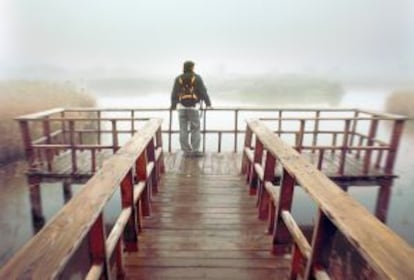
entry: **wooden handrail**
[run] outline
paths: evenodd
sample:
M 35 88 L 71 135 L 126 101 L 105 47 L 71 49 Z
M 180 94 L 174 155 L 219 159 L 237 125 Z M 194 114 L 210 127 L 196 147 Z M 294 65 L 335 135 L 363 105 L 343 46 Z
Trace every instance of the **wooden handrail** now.
M 248 127 L 256 137 L 256 141 L 260 141 L 260 145 L 281 164 L 286 175 L 291 178 L 288 184 L 292 185 L 292 178 L 305 190 L 317 205 L 323 215 L 320 220 L 328 219 L 345 237 L 375 271 L 381 279 L 410 279 L 414 273 L 414 249 L 388 227 L 373 216 L 368 210 L 340 188 L 325 175 L 300 156 L 300 154 L 283 141 L 261 122 L 257 120 L 248 120 Z M 312 257 L 319 245 L 316 240 L 316 245 L 312 249 Z M 308 267 L 307 274 L 313 269 Z M 280 212 L 284 210 L 283 205 Z
M 58 277 L 79 246 L 87 237 L 92 227 L 99 231 L 99 227 L 102 227 L 102 214 L 104 207 L 114 193 L 120 186 L 123 180 L 127 179 L 131 182 L 132 175 L 130 170 L 135 170 L 135 165 L 141 165 L 146 162 L 146 154 L 154 154 L 155 151 L 147 151 L 147 147 L 151 144 L 161 127 L 161 119 L 151 119 L 140 129 L 140 133 L 136 134 L 115 154 L 105 162 L 103 166 L 85 185 L 80 192 L 67 203 L 45 227 L 8 261 L 0 271 L 0 279 L 48 279 Z M 149 173 L 154 167 L 154 163 L 150 164 L 136 176 L 142 182 L 151 177 Z M 114 235 L 119 236 L 121 230 L 115 229 L 108 240 L 107 249 L 112 251 L 115 246 Z M 125 215 L 131 213 L 130 208 L 123 208 L 118 225 L 125 225 Z M 90 273 L 106 271 L 108 268 L 101 269 L 95 262 Z M 142 191 L 138 194 L 133 194 L 135 201 Z M 103 258 L 109 259 L 109 255 Z M 94 256 L 100 258 L 99 254 Z

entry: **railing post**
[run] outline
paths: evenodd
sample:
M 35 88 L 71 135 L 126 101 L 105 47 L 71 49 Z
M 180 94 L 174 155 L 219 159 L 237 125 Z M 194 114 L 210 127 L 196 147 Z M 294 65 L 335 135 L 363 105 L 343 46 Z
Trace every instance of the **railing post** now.
M 50 127 L 49 117 L 45 117 L 42 122 L 43 128 L 43 135 L 45 138 L 46 145 L 47 144 L 51 144 Z M 52 154 L 53 154 L 50 148 L 46 148 L 45 153 L 46 157 L 47 167 L 48 171 L 52 171 L 52 159 L 53 161 Z
M 119 148 L 118 139 L 117 124 L 116 120 L 112 119 L 111 121 L 112 127 L 112 136 L 113 152 L 115 153 Z
M 270 152 L 266 152 L 266 157 L 264 171 L 264 177 L 262 182 L 259 183 L 261 184 L 258 199 L 259 197 L 258 206 L 258 213 L 259 219 L 264 220 L 268 219 L 269 209 L 270 197 L 268 192 L 265 190 L 264 186 L 267 181 L 268 181 L 272 182 L 274 178 L 275 174 L 276 159 L 275 158 Z
M 161 153 L 157 163 L 158 165 L 158 170 L 160 174 L 166 173 L 165 172 L 165 166 L 163 153 L 163 149 L 162 132 L 161 127 L 157 130 L 156 135 L 156 147 L 161 149 Z
M 302 150 L 304 136 L 305 124 L 305 120 L 301 119 L 300 122 L 300 127 L 299 131 L 297 135 L 296 144 L 296 149 L 300 154 Z
M 324 250 L 324 249 L 329 248 L 335 233 L 336 233 L 336 227 L 323 212 L 319 208 L 316 224 L 315 223 L 312 239 L 312 248 L 311 255 L 308 261 L 307 261 L 304 279 L 314 279 L 313 275 L 315 269 L 323 270 L 327 267 L 328 263 L 328 257 Z
M 207 151 L 206 150 L 206 125 L 207 115 L 207 111 L 208 111 L 210 110 L 203 109 L 204 113 L 203 122 L 203 131 L 202 129 L 203 137 L 203 152 Z
M 102 142 L 102 138 L 101 123 L 101 111 L 99 110 L 95 113 L 97 113 L 97 141 L 99 146 L 100 146 Z
M 76 173 L 77 171 L 77 160 L 75 142 L 75 133 L 74 135 L 75 125 L 74 120 L 69 120 L 69 141 L 71 148 L 71 157 L 72 169 L 72 173 Z
M 259 163 L 261 164 L 262 163 L 263 155 L 263 145 L 259 138 L 256 137 L 254 153 L 253 162 L 250 166 L 249 174 L 249 185 L 250 189 L 249 191 L 250 195 L 255 195 L 257 191 L 258 176 L 255 170 L 255 164 Z
M 97 219 L 92 226 L 89 233 L 89 242 L 91 258 L 92 263 L 96 265 L 103 265 L 103 275 L 102 275 L 104 279 L 110 279 L 109 266 L 109 261 L 106 255 L 106 237 L 102 213 L 101 212 Z
M 43 215 L 42 201 L 41 196 L 41 192 L 40 188 L 41 178 L 37 176 L 30 176 L 28 179 L 29 188 L 30 202 L 32 218 L 33 228 L 35 233 L 39 231 L 44 225 L 45 223 L 45 219 Z
M 295 182 L 295 178 L 283 167 L 283 173 L 281 181 L 279 200 L 276 208 L 275 219 L 275 226 L 273 236 L 273 244 L 272 253 L 279 255 L 289 252 L 290 247 L 291 243 L 291 237 L 288 229 L 284 223 L 281 214 L 283 210 L 291 211 L 291 209 L 293 198 Z
M 172 113 L 174 111 L 170 109 L 169 111 L 169 115 L 168 132 L 168 152 L 171 153 L 172 149 L 172 142 L 171 144 L 172 136 Z
M 372 151 L 373 150 L 369 149 L 374 143 L 374 138 L 375 140 L 378 124 L 378 120 L 376 115 L 373 115 L 373 120 L 372 118 L 367 141 L 367 145 L 368 149 L 365 152 L 365 154 L 363 162 L 363 174 L 367 174 L 370 168 Z
M 247 124 L 246 128 L 244 146 L 242 152 L 243 157 L 242 158 L 241 174 L 247 174 L 249 165 L 249 160 L 246 154 L 245 149 L 246 148 L 251 149 L 252 137 L 253 136 L 252 131 L 248 125 Z
M 140 203 L 143 217 L 144 216 L 150 216 L 151 211 L 150 206 L 150 185 L 148 181 L 147 170 L 147 162 L 146 153 L 144 150 L 144 152 L 140 154 L 136 162 L 136 182 L 143 181 L 145 182 L 145 187 L 141 196 L 141 201 Z
M 234 130 L 235 128 L 234 137 L 234 153 L 238 152 L 237 151 L 238 139 L 238 122 L 239 110 L 237 109 L 233 112 L 235 112 L 235 123 Z
M 312 153 L 316 152 L 314 147 L 315 147 L 317 143 L 318 134 L 319 130 L 319 126 L 320 110 L 316 110 L 315 115 L 315 119 L 313 135 L 312 140 Z
M 154 138 L 152 138 L 149 142 L 146 149 L 147 159 L 148 162 L 153 162 L 154 166 L 152 171 L 151 174 L 148 174 L 149 178 L 148 178 L 150 182 L 152 191 L 155 193 L 159 192 L 158 191 L 158 184 L 156 176 L 156 172 L 157 166 L 155 160 L 155 149 Z
M 393 126 L 392 133 L 390 141 L 390 149 L 387 156 L 385 166 L 385 173 L 388 174 L 392 174 L 394 166 L 398 148 L 405 121 L 406 120 L 395 120 Z
M 342 175 L 344 174 L 346 158 L 346 155 L 348 147 L 348 141 L 350 124 L 350 120 L 348 118 L 345 122 L 344 129 L 343 140 L 340 157 L 339 165 L 338 174 Z
M 351 137 L 349 139 L 349 146 L 351 146 L 352 147 L 354 143 L 355 135 L 357 128 L 359 113 L 358 109 L 357 111 L 356 109 L 354 112 L 354 119 L 352 123 L 351 133 Z M 351 151 L 353 150 L 349 150 L 349 153 L 353 152 Z
M 138 227 L 137 218 L 138 220 L 136 208 L 134 204 L 134 192 L 133 173 L 131 169 L 123 179 L 121 183 L 121 201 L 123 209 L 131 207 L 131 214 L 126 225 L 124 229 L 123 236 L 124 243 L 126 252 L 138 251 Z
M 135 131 L 135 112 L 132 108 L 131 113 L 131 136 L 134 135 Z
M 385 223 L 386 222 L 389 205 L 389 203 L 391 196 L 392 186 L 393 180 L 391 179 L 387 179 L 389 180 L 384 180 L 380 182 L 380 186 L 377 195 L 377 199 L 375 209 L 375 216 L 381 221 Z
M 32 144 L 31 135 L 28 121 L 26 120 L 19 120 L 19 123 L 22 136 L 22 139 L 25 151 L 25 155 L 30 167 L 34 167 L 35 163 L 35 157 L 34 150 Z

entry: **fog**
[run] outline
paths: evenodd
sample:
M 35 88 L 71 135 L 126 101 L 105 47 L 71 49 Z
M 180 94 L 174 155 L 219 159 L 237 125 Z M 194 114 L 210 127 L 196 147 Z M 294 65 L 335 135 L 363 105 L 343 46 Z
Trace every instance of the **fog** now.
M 342 1 L 320 0 L 260 0 L 256 1 L 238 0 L 202 0 L 153 1 L 127 0 L 123 1 L 95 0 L 84 1 L 78 0 L 1 0 L 0 9 L 0 76 L 5 79 L 14 77 L 80 79 L 115 77 L 172 77 L 178 73 L 184 60 L 191 59 L 196 62 L 197 71 L 207 76 L 253 75 L 295 73 L 326 77 L 347 82 L 411 82 L 414 74 L 414 0 L 354 0 Z

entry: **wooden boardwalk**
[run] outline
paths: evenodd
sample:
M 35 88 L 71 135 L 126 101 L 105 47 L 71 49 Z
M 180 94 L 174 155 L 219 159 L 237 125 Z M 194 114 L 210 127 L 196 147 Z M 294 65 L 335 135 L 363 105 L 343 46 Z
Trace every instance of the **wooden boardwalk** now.
M 128 279 L 286 279 L 289 271 L 290 260 L 286 257 L 271 255 L 272 239 L 266 232 L 266 223 L 257 219 L 256 198 L 248 195 L 248 189 L 244 179 L 238 174 L 240 163 L 231 165 L 231 160 L 238 158 L 231 155 L 208 154 L 201 159 L 184 158 L 179 154 L 170 154 L 166 159 L 167 172 L 161 181 L 158 194 L 152 197 L 152 213 L 150 217 L 143 220 L 143 230 L 139 237 L 139 252 L 124 254 L 125 272 Z

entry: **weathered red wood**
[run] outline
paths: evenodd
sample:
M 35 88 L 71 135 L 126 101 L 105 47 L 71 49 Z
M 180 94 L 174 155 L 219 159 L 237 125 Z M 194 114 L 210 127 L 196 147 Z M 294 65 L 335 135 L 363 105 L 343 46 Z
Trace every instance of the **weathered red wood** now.
M 112 136 L 113 152 L 115 153 L 119 148 L 118 139 L 117 122 L 114 118 L 112 121 L 111 119 L 112 132 Z
M 134 203 L 134 190 L 133 177 L 132 170 L 130 170 L 123 179 L 121 183 L 121 202 L 122 208 L 127 208 L 131 207 L 132 211 L 127 224 L 124 229 L 123 238 L 126 252 L 138 251 L 138 232 L 137 215 Z
M 153 162 L 154 164 L 154 168 L 151 173 L 152 174 L 146 174 L 150 177 L 148 179 L 150 180 L 151 188 L 151 192 L 156 193 L 158 192 L 158 182 L 156 176 L 156 170 L 157 168 L 155 154 L 155 147 L 154 138 L 152 138 L 149 142 L 146 151 L 147 157 L 147 161 L 149 162 Z
M 262 182 L 260 182 L 260 191 L 258 197 L 259 197 L 258 206 L 258 215 L 259 219 L 264 220 L 268 219 L 269 209 L 269 204 L 271 203 L 269 194 L 266 190 L 264 186 L 265 182 L 274 180 L 275 172 L 276 160 L 272 154 L 270 153 L 266 153 L 266 156 L 264 172 L 264 177 Z
M 34 151 L 32 146 L 32 142 L 29 125 L 28 121 L 24 120 L 19 120 L 20 130 L 22 135 L 22 139 L 25 151 L 26 159 L 28 162 L 31 168 L 34 163 L 34 156 L 35 158 Z
M 375 216 L 381 221 L 385 223 L 387 219 L 387 215 L 389 206 L 390 198 L 391 200 L 392 184 L 392 180 L 383 180 L 380 184 L 378 191 L 377 199 L 375 209 Z
M 374 140 L 376 136 L 378 125 L 378 119 L 372 119 L 367 140 L 367 146 L 371 146 L 374 144 Z M 372 151 L 370 150 L 366 150 L 365 153 L 363 167 L 363 171 L 362 169 L 363 174 L 367 174 L 369 171 L 371 163 L 371 159 Z
M 263 146 L 260 140 L 256 138 L 256 140 L 254 152 L 253 162 L 250 166 L 249 187 L 249 191 L 250 195 L 255 195 L 257 192 L 257 186 L 259 178 L 258 177 L 257 173 L 255 171 L 255 167 L 253 166 L 257 163 L 261 165 L 262 164 L 263 154 Z
M 147 166 L 147 156 L 145 152 L 138 157 L 138 158 L 136 162 L 136 182 L 140 181 L 144 181 L 146 186 L 145 187 L 142 195 L 141 202 L 140 206 L 141 206 L 142 215 L 145 216 L 149 216 L 151 212 L 150 205 L 150 182 L 148 181 Z
M 272 252 L 276 254 L 283 254 L 287 253 L 290 249 L 291 242 L 292 238 L 291 237 L 288 229 L 283 221 L 282 216 L 282 211 L 286 210 L 290 211 L 291 209 L 293 198 L 295 182 L 295 178 L 283 167 L 283 173 L 280 190 L 279 201 L 277 205 L 275 217 L 275 227 L 273 235 L 273 247 Z
M 75 140 L 75 136 L 74 132 L 75 128 L 75 123 L 72 119 L 70 122 L 69 120 L 69 143 L 71 147 L 71 161 L 72 173 L 76 173 L 78 169 L 77 164 L 76 152 L 75 145 L 76 145 Z
M 42 199 L 41 200 L 40 184 L 41 178 L 37 176 L 33 176 L 28 178 L 30 200 L 31 210 L 32 220 L 35 233 L 36 232 L 42 228 L 45 222 L 45 219 L 43 214 Z
M 340 159 L 338 171 L 338 174 L 342 175 L 344 174 L 346 159 L 346 155 L 348 148 L 348 143 L 350 124 L 350 120 L 345 120 L 344 128 L 343 141 L 341 149 Z
M 320 270 L 328 266 L 328 261 L 326 251 L 331 247 L 332 239 L 336 231 L 337 231 L 335 226 L 330 220 L 323 212 L 319 210 L 316 223 L 314 227 L 314 230 L 312 238 L 312 249 L 310 257 L 307 262 L 304 279 L 312 279 L 314 274 L 314 270 L 316 267 Z
M 93 224 L 89 232 L 89 242 L 90 252 L 92 264 L 97 265 L 103 265 L 103 278 L 109 279 L 109 261 L 106 255 L 105 236 L 106 236 L 105 231 L 103 217 L 101 213 Z
M 245 174 L 247 175 L 250 168 L 251 163 L 249 161 L 245 152 L 243 148 L 242 153 L 243 153 L 242 162 L 241 174 Z M 249 148 L 251 147 L 252 139 L 252 133 L 251 129 L 247 126 L 246 128 L 245 137 L 244 148 Z
M 385 170 L 384 170 L 386 174 L 392 174 L 395 163 L 395 161 L 399 144 L 403 129 L 405 121 L 406 120 L 395 120 L 394 123 L 390 141 L 390 150 L 388 153 L 386 160 L 385 166 Z

